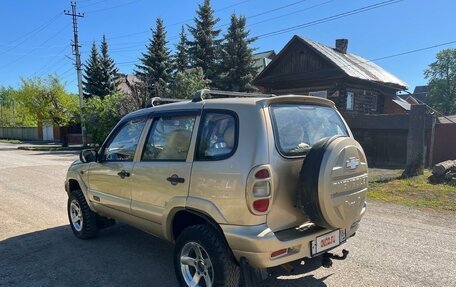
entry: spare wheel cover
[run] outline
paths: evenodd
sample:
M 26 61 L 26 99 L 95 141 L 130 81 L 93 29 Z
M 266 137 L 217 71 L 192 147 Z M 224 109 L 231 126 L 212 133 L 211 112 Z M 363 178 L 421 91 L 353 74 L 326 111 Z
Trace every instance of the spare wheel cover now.
M 348 137 L 336 137 L 324 139 L 316 143 L 309 152 L 303 164 L 300 176 L 300 181 L 299 202 L 304 211 L 314 223 L 320 226 L 328 228 L 346 228 L 351 226 L 355 222 L 359 220 L 364 213 L 366 205 L 365 202 L 368 184 L 368 170 L 366 158 L 362 148 L 359 143 L 352 138 Z

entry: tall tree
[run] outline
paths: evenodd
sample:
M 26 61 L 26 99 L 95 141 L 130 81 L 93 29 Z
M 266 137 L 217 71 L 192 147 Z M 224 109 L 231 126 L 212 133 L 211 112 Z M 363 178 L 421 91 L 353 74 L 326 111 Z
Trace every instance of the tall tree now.
M 176 73 L 180 72 L 184 72 L 189 66 L 188 49 L 188 41 L 185 32 L 184 28 L 182 25 L 181 30 L 181 31 L 179 35 L 179 42 L 176 46 L 176 53 L 174 57 L 174 65 L 175 71 Z
M 104 96 L 113 94 L 117 92 L 118 78 L 118 69 L 117 69 L 113 59 L 109 56 L 108 51 L 108 44 L 105 35 L 103 36 L 100 49 L 101 49 L 101 55 L 99 59 L 100 63 L 100 84 L 101 84 L 100 88 L 100 92 L 99 96 L 103 98 Z
M 455 114 L 456 112 L 456 49 L 444 49 L 436 55 L 437 60 L 429 65 L 428 69 L 424 71 L 425 76 L 429 81 L 429 85 L 430 89 L 427 103 L 436 109 L 442 112 L 446 115 Z
M 193 97 L 196 91 L 202 89 L 207 88 L 208 83 L 204 76 L 202 69 L 198 67 L 198 68 L 187 69 L 187 70 L 181 72 L 177 72 L 174 80 L 170 87 L 170 96 L 174 98 L 189 99 Z
M 43 120 L 52 120 L 53 124 L 60 126 L 64 126 L 74 121 L 78 107 L 78 97 L 70 94 L 65 91 L 65 88 L 60 79 L 54 76 L 50 76 L 46 79 L 39 78 L 25 79 L 21 79 L 21 85 L 17 92 L 17 99 L 28 111 L 31 114 L 37 115 L 38 119 Z
M 90 56 L 86 63 L 84 67 L 83 83 L 83 87 L 85 95 L 85 97 L 99 96 L 101 93 L 101 86 L 102 88 L 101 79 L 101 67 L 100 58 L 97 47 L 95 42 L 93 42 Z
M 200 66 L 203 70 L 205 77 L 213 82 L 212 85 L 214 85 L 217 79 L 218 69 L 218 63 L 221 40 L 216 38 L 219 36 L 221 30 L 213 27 L 219 22 L 220 18 L 215 18 L 213 9 L 212 9 L 210 0 L 205 0 L 203 4 L 198 6 L 197 15 L 194 19 L 194 23 L 195 27 L 188 26 L 189 32 L 193 35 L 193 40 L 189 41 L 189 56 L 191 67 L 195 68 Z
M 252 91 L 254 88 L 251 83 L 256 73 L 256 68 L 254 67 L 253 50 L 249 45 L 255 41 L 255 38 L 249 38 L 249 31 L 245 29 L 246 23 L 246 17 L 242 16 L 238 17 L 233 13 L 231 16 L 231 22 L 227 32 L 224 38 L 224 42 L 222 46 L 222 59 L 221 66 L 223 73 L 221 76 L 220 87 L 224 89 L 236 91 Z
M 156 21 L 156 26 L 155 30 L 152 30 L 152 37 L 145 53 L 143 53 L 140 59 L 140 64 L 135 66 L 137 66 L 136 74 L 146 86 L 150 95 L 159 96 L 166 95 L 167 89 L 171 79 L 171 61 L 169 49 L 165 46 L 168 42 L 166 39 L 166 34 L 164 27 L 163 20 L 159 17 Z

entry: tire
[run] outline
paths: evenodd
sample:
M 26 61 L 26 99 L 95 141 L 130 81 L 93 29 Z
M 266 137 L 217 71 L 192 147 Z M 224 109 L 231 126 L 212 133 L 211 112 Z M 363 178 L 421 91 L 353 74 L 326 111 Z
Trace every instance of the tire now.
M 218 232 L 208 225 L 203 224 L 189 227 L 183 231 L 177 239 L 174 252 L 174 266 L 178 282 L 181 287 L 193 286 L 222 287 L 235 287 L 239 286 L 240 274 L 240 269 L 230 251 L 225 241 Z M 186 258 L 187 262 L 182 262 L 181 258 Z M 196 255 L 200 252 L 200 256 Z M 196 277 L 198 281 L 195 282 Z
M 365 202 L 368 184 L 368 180 L 367 161 L 363 150 L 359 143 L 350 137 L 335 136 L 330 138 L 325 138 L 314 144 L 304 160 L 300 174 L 299 184 L 298 203 L 299 206 L 309 218 L 312 222 L 319 226 L 332 229 L 339 228 L 347 228 L 360 219 L 364 213 L 366 206 Z
M 75 236 L 81 239 L 87 239 L 92 238 L 96 236 L 98 232 L 97 220 L 97 216 L 89 207 L 81 190 L 74 190 L 70 195 L 68 199 L 67 207 L 67 211 L 70 224 L 72 230 Z

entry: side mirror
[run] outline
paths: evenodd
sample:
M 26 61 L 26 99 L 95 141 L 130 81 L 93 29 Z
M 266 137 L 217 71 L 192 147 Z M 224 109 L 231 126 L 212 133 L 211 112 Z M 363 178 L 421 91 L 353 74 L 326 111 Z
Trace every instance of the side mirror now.
M 94 162 L 97 160 L 98 154 L 96 150 L 92 149 L 85 149 L 80 152 L 80 161 L 84 163 L 87 163 Z

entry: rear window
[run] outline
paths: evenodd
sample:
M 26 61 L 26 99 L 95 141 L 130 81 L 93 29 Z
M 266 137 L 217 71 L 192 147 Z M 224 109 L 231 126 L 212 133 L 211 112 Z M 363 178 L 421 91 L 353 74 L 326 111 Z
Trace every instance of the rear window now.
M 270 106 L 271 115 L 273 120 L 274 134 L 277 148 L 282 155 L 287 156 L 304 156 L 311 148 L 313 144 L 324 138 L 337 135 L 344 136 L 349 136 L 348 132 L 342 120 L 336 111 L 329 107 L 315 105 L 301 104 L 276 104 Z

